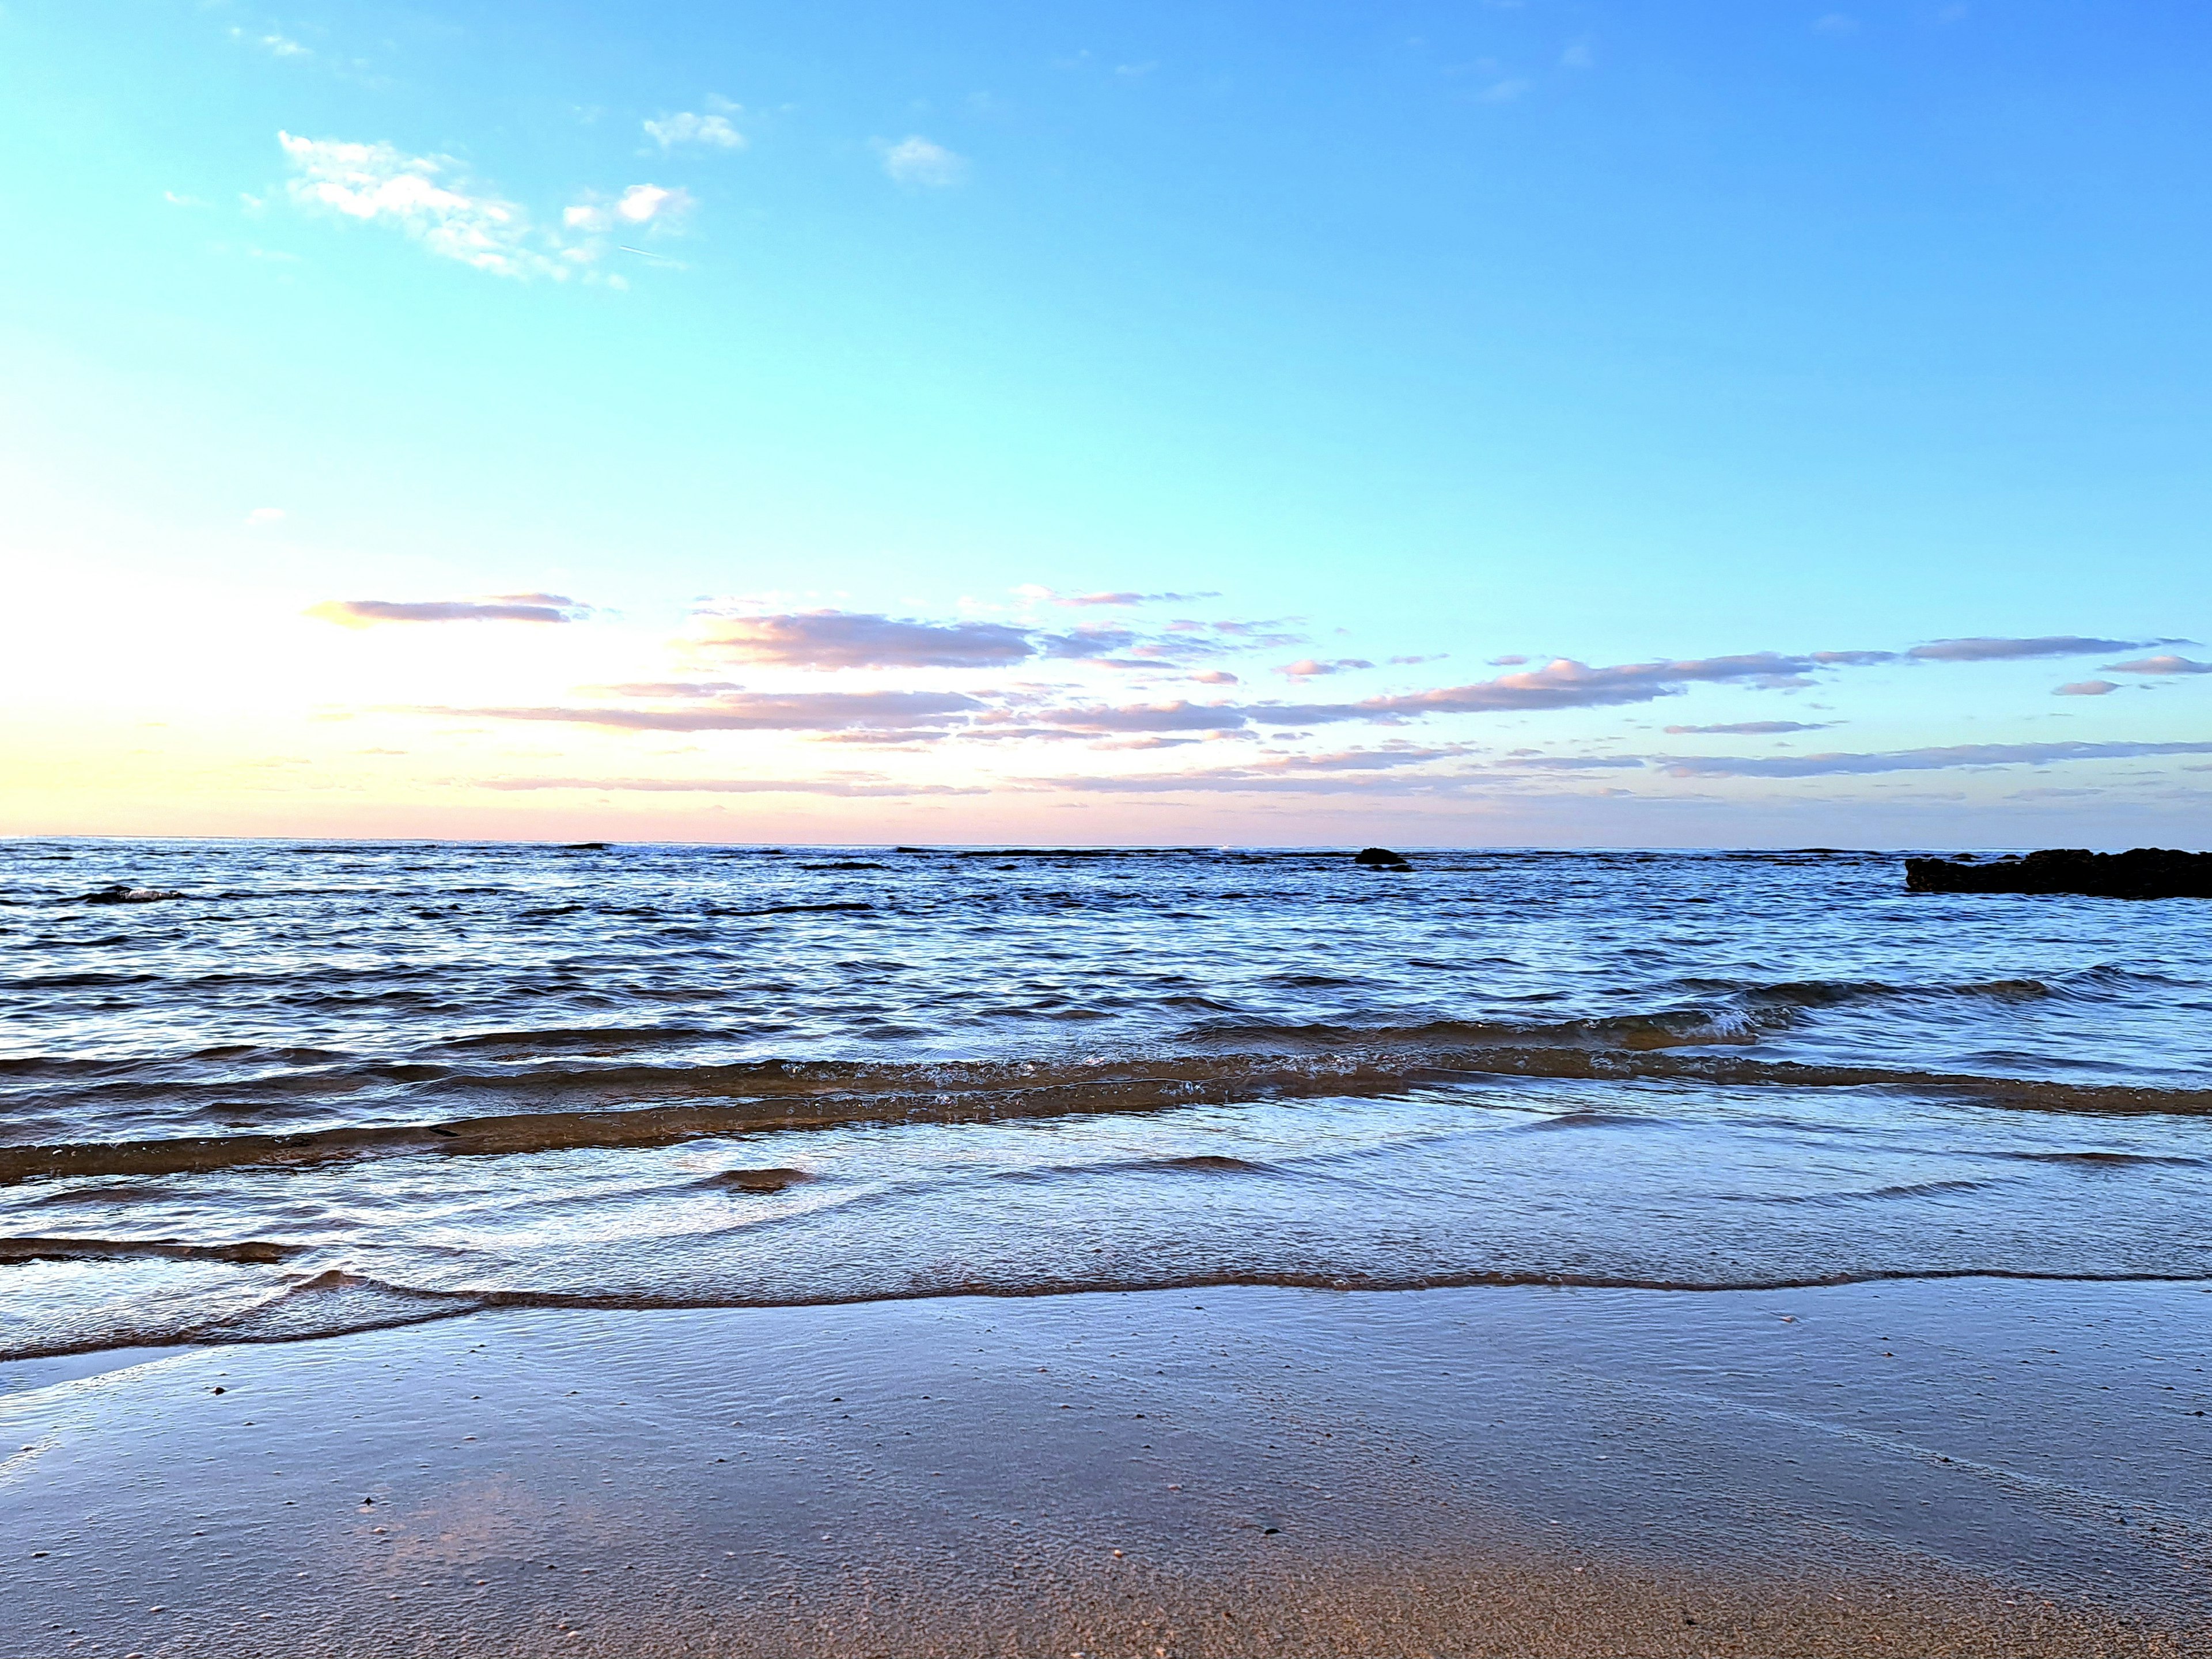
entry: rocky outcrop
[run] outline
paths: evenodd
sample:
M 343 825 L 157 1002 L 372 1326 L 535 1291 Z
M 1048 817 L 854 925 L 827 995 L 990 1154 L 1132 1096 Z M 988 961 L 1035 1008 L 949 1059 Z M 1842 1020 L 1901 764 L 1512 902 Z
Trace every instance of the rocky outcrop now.
M 2051 849 L 1986 861 L 1933 858 L 1906 860 L 1907 889 L 1915 892 L 2071 894 L 2132 899 L 2186 897 L 2212 898 L 2212 854 L 2138 848 L 2125 853 L 2106 854 L 2082 849 Z
M 1354 863 L 1362 867 L 1396 871 L 1409 871 L 1412 866 L 1403 856 L 1389 849 L 1371 847 L 1360 850 L 1354 857 Z

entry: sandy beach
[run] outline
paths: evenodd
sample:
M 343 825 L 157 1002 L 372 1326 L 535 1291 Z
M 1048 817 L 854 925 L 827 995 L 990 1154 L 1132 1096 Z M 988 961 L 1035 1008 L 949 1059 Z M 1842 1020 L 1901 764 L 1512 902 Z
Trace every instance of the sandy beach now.
M 1267 1288 L 669 1312 L 516 1310 L 313 1342 L 89 1356 L 8 1365 L 2 1650 L 9 1654 L 1492 1653 L 2184 1653 L 2212 1638 L 2212 1513 L 2202 1474 L 2212 1441 L 2212 1299 L 2197 1285 L 1967 1280 L 1705 1294 L 1510 1288 L 1346 1295 Z

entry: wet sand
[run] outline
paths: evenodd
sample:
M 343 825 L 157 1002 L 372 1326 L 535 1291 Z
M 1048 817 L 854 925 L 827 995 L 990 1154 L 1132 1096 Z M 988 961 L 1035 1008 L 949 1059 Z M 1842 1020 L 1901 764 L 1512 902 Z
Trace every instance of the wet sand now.
M 2194 1284 L 2077 1284 L 1974 1279 L 1708 1294 L 1515 1287 L 1355 1295 L 1255 1288 L 772 1310 L 507 1311 L 313 1342 L 98 1356 L 0 1365 L 0 1653 L 28 1655 L 1087 1653 L 2184 1654 L 2212 1639 L 2212 1295 Z

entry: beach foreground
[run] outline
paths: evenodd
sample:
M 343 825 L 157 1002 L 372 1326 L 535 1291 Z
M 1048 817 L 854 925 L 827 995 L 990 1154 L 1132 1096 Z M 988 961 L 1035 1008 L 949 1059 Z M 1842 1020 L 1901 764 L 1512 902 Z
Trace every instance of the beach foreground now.
M 2201 1474 L 2212 1446 L 2212 1297 L 2197 1285 L 1981 1279 L 1704 1294 L 1516 1287 L 1346 1294 L 1256 1287 L 764 1310 L 504 1311 L 307 1343 L 83 1356 L 0 1366 L 8 1440 L 0 1650 L 10 1654 L 818 1653 L 2182 1653 L 2212 1638 L 2212 1510 Z

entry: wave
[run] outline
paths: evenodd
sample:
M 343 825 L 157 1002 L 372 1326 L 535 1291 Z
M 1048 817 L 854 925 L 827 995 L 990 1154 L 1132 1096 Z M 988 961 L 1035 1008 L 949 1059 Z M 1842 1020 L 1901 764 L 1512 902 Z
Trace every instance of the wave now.
M 1873 1188 L 1788 1194 L 1721 1194 L 1714 1195 L 1721 1201 L 1783 1206 L 1838 1206 L 1899 1199 L 1911 1199 L 1990 1190 L 2006 1182 L 1965 1178 L 1928 1182 L 1898 1183 Z
M 0 1146 L 0 1185 L 40 1178 L 198 1172 L 248 1164 L 283 1164 L 398 1152 L 492 1155 L 666 1144 L 694 1138 L 867 1123 L 988 1121 L 998 1119 L 1140 1112 L 1274 1098 L 1373 1097 L 1499 1078 L 1703 1085 L 1737 1090 L 1866 1089 L 1917 1094 L 2011 1109 L 2107 1115 L 2212 1115 L 2212 1090 L 2093 1084 L 1881 1067 L 1824 1065 L 1646 1048 L 1490 1041 L 1498 1028 L 1443 1023 L 1410 1028 L 1273 1027 L 1279 1051 L 1130 1060 L 980 1061 L 891 1065 L 766 1060 L 728 1065 L 554 1066 L 487 1076 L 422 1066 L 385 1067 L 381 1075 L 413 1084 L 416 1097 L 452 1089 L 538 1097 L 541 1109 L 422 1122 L 341 1125 L 319 1130 Z M 281 1079 L 283 1088 L 307 1093 L 316 1082 L 313 1075 Z
M 2022 977 L 1947 985 L 1893 984 L 1882 981 L 1808 981 L 1757 986 L 1740 990 L 1738 995 L 1753 1006 L 1786 1008 L 1812 1008 L 1888 1001 L 1929 1001 L 1952 999 L 1990 1000 L 2010 1003 L 2039 1000 L 2054 994 L 2054 988 L 2042 980 Z
M 420 1052 L 510 1054 L 523 1057 L 564 1050 L 605 1053 L 628 1048 L 669 1048 L 690 1042 L 710 1042 L 718 1035 L 708 1029 L 671 1026 L 606 1026 L 601 1027 L 528 1029 L 480 1032 L 436 1040 L 423 1045 Z M 214 1055 L 212 1049 L 198 1057 Z
M 1210 1048 L 1239 1045 L 1265 1045 L 1293 1052 L 1399 1054 L 1409 1050 L 1468 1051 L 1498 1046 L 1638 1050 L 1756 1042 L 1759 1035 L 1749 1021 L 1735 1011 L 1698 1008 L 1543 1022 L 1438 1020 L 1410 1026 L 1357 1027 L 1323 1023 L 1295 1024 L 1243 1019 L 1197 1023 L 1185 1030 L 1185 1040 Z
M 301 1341 L 422 1323 L 508 1308 L 553 1311 L 629 1311 L 838 1306 L 975 1297 L 1006 1298 L 1197 1291 L 1255 1287 L 1385 1293 L 1458 1289 L 1577 1289 L 1692 1294 L 1796 1291 L 1868 1284 L 1969 1279 L 2068 1284 L 2206 1284 L 2212 1277 L 2202 1273 L 2067 1272 L 1964 1267 L 1844 1270 L 1816 1274 L 1677 1276 L 1508 1269 L 1390 1274 L 1264 1269 L 1149 1274 L 1072 1274 L 1016 1281 L 955 1278 L 844 1291 L 697 1295 L 414 1287 L 335 1268 L 276 1287 L 246 1308 L 203 1318 L 178 1317 L 156 1305 L 119 1310 L 98 1328 L 25 1335 L 0 1352 L 6 1360 L 51 1358 L 122 1348 Z

